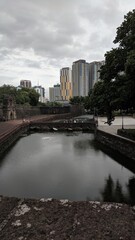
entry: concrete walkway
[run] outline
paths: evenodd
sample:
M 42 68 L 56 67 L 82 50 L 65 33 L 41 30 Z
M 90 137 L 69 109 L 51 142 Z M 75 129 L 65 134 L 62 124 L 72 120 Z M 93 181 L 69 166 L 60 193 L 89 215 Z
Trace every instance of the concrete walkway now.
M 24 123 L 22 119 L 12 120 L 4 122 L 0 122 L 0 137 L 16 128 L 17 126 L 18 128 L 18 125 L 24 124 L 28 122 L 29 121 L 36 121 L 42 119 L 47 120 L 53 117 L 55 115 L 37 115 L 39 116 L 34 116 L 29 119 L 26 119 Z
M 110 126 L 105 122 L 107 121 L 106 117 L 98 117 L 98 129 L 112 134 L 117 134 L 117 130 L 122 128 L 122 117 L 115 117 L 115 119 Z M 126 117 L 128 116 L 124 117 L 123 118 L 123 126 L 125 129 L 129 129 L 134 128 L 135 130 L 135 118 L 131 117 Z

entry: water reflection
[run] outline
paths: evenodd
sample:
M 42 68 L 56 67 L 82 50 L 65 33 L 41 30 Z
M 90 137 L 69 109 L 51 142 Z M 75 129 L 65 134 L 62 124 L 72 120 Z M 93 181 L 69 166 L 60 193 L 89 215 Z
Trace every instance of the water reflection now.
M 123 191 L 122 185 L 120 183 L 118 179 L 116 182 L 112 179 L 111 175 L 109 175 L 107 179 L 105 181 L 105 185 L 103 191 L 101 192 L 102 200 L 106 202 L 110 202 L 125 203 L 130 203 L 128 204 L 134 205 L 135 203 L 135 177 L 131 177 L 128 181 L 128 184 L 126 185 L 127 189 L 127 192 Z
M 76 149 L 83 150 L 81 149 L 86 150 L 90 148 L 90 142 L 91 144 L 90 140 L 78 140 L 80 141 L 75 141 L 74 144 L 74 148 Z
M 94 138 L 93 134 L 81 133 L 70 134 L 54 132 L 56 133 L 40 133 L 32 134 L 25 138 L 21 138 L 11 150 L 4 156 L 2 164 L 0 167 L 0 195 L 4 195 L 22 197 L 32 197 L 36 198 L 45 197 L 50 197 L 58 199 L 81 200 L 86 200 L 86 196 L 90 196 L 90 200 L 102 200 L 102 193 L 105 197 L 107 195 L 105 190 L 111 182 L 105 181 L 110 175 L 113 182 L 112 192 L 113 192 L 112 196 L 114 197 L 114 192 L 118 191 L 122 193 L 129 189 L 134 188 L 134 181 L 128 181 L 133 177 L 133 173 L 115 161 L 111 155 L 109 156 L 99 149 L 97 150 L 95 146 L 92 143 Z M 133 200 L 133 191 L 130 190 L 130 194 Z M 117 181 L 118 179 L 117 188 L 115 187 Z M 122 186 L 122 192 L 120 189 Z

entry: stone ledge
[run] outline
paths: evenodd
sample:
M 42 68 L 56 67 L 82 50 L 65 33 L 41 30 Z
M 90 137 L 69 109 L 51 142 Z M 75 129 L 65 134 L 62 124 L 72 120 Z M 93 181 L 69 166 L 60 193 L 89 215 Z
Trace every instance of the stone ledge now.
M 0 197 L 0 240 L 41 240 L 45 239 L 50 240 L 69 240 L 67 239 L 76 240 L 87 240 L 91 239 L 96 240 L 100 239 L 106 240 L 110 239 L 133 240 L 135 239 L 135 208 L 127 205 L 114 203 L 104 203 L 88 201 L 76 201 L 61 200 L 47 199 L 43 198 L 38 200 L 32 199 L 21 199 L 4 197 Z

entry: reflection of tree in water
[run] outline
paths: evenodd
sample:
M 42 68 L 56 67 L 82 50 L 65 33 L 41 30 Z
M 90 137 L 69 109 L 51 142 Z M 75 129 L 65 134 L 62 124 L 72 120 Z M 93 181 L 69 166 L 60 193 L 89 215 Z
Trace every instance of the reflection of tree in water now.
M 106 180 L 104 189 L 101 193 L 102 197 L 102 200 L 106 202 L 115 202 L 124 203 L 128 203 L 132 205 L 134 205 L 135 203 L 135 177 L 130 178 L 127 185 L 127 194 L 124 193 L 122 189 L 122 187 L 118 180 L 117 180 L 115 184 L 110 174 Z
M 131 177 L 133 178 L 130 178 L 128 184 L 127 185 L 129 198 L 129 202 L 132 206 L 133 205 L 135 204 L 135 177 Z
M 90 142 L 91 141 L 87 140 L 80 141 L 82 140 L 78 141 L 75 141 L 74 146 L 74 148 L 78 149 L 82 149 L 85 150 L 89 148 L 90 148 Z

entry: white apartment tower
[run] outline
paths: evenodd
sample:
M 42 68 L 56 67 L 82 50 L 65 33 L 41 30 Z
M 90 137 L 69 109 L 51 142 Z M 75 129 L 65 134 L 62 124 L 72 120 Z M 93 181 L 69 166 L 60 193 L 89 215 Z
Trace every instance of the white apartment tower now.
M 72 87 L 73 97 L 76 96 L 88 96 L 89 88 L 89 63 L 88 63 L 84 60 L 79 60 L 74 62 L 73 61 L 72 70 Z
M 41 86 L 34 86 L 35 91 L 38 93 L 39 93 L 39 102 L 40 102 L 44 103 L 45 101 L 45 89 Z

